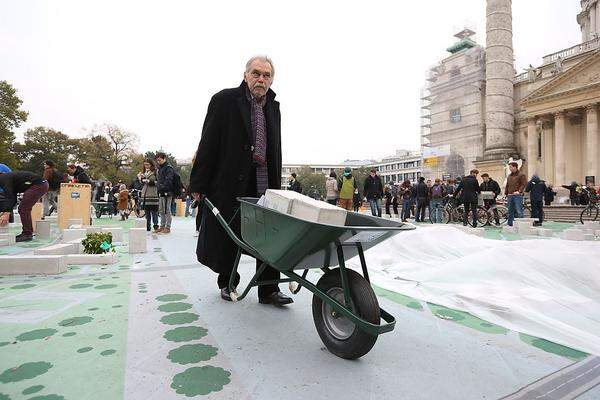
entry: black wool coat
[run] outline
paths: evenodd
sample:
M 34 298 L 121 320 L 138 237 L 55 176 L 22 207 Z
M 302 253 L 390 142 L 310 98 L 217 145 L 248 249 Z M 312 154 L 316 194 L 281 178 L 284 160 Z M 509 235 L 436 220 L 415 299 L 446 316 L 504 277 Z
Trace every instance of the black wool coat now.
M 236 197 L 256 196 L 256 182 L 255 169 L 252 164 L 253 136 L 251 125 L 251 108 L 246 96 L 246 83 L 242 82 L 239 87 L 224 90 L 214 95 L 210 101 L 190 179 L 190 192 L 204 194 L 219 210 L 226 221 L 230 221 L 239 206 Z M 237 247 L 221 227 L 213 213 L 204 208 L 196 252 L 198 261 L 207 266 L 217 273 L 230 273 L 235 258 Z M 267 150 L 268 188 L 280 189 L 282 160 L 281 149 L 281 116 L 278 102 L 274 100 L 276 94 L 269 89 L 264 110 L 267 129 Z M 236 234 L 240 234 L 240 219 L 238 214 L 232 225 Z
M 477 178 L 471 175 L 466 175 L 461 181 L 457 188 L 457 191 L 460 191 L 460 201 L 463 203 L 478 203 L 478 195 L 481 191 Z

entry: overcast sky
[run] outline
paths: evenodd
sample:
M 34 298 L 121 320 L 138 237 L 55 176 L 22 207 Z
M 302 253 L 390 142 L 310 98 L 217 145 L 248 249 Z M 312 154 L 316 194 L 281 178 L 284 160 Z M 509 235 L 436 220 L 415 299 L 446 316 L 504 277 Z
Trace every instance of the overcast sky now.
M 197 147 L 208 102 L 214 92 L 240 84 L 246 59 L 255 54 L 267 54 L 275 60 L 276 72 L 273 88 L 282 107 L 283 162 L 311 162 L 336 163 L 346 159 L 382 158 L 400 148 L 419 149 L 420 88 L 424 85 L 426 70 L 448 54 L 444 50 L 456 40 L 453 35 L 466 25 L 476 29 L 478 42 L 485 44 L 485 0 L 372 1 L 220 1 L 54 1 L 0 0 L 0 78 L 15 86 L 30 116 L 24 128 L 44 125 L 74 136 L 84 136 L 83 128 L 109 121 L 140 135 L 140 150 L 164 148 L 179 158 L 190 158 Z M 542 56 L 580 43 L 581 34 L 575 18 L 580 9 L 580 0 L 513 0 L 514 45 L 517 69 L 541 63 Z

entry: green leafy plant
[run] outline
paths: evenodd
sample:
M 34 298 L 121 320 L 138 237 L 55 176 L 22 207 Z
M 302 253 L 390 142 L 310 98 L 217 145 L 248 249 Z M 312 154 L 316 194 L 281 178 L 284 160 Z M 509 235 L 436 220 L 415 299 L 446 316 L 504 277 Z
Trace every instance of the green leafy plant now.
M 112 233 L 108 232 L 103 232 L 101 233 L 91 233 L 87 234 L 85 239 L 81 242 L 84 247 L 84 254 L 102 254 L 115 251 L 112 245 Z

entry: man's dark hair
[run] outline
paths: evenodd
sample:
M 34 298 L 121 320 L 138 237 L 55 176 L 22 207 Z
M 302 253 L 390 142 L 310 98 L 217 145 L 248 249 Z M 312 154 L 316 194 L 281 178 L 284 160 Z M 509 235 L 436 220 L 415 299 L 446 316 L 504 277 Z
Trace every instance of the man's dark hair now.
M 514 162 L 510 162 L 509 165 L 511 166 L 515 166 L 513 167 L 518 168 L 518 163 Z
M 55 163 L 53 161 L 49 160 L 45 160 L 44 163 L 45 164 L 49 166 L 50 168 L 54 168 L 55 167 Z
M 155 155 L 154 159 L 161 158 L 166 160 L 167 159 L 167 155 L 163 152 L 157 152 Z
M 292 173 L 291 175 L 294 179 L 295 178 L 297 177 L 296 173 Z
M 425 178 L 424 177 L 420 177 L 419 180 L 419 182 L 424 182 L 425 180 Z
M 485 173 L 481 175 L 482 178 L 487 177 L 489 177 L 489 174 Z
M 475 169 L 471 169 L 473 170 L 470 170 L 470 174 L 475 174 L 475 175 L 479 174 L 479 170 Z

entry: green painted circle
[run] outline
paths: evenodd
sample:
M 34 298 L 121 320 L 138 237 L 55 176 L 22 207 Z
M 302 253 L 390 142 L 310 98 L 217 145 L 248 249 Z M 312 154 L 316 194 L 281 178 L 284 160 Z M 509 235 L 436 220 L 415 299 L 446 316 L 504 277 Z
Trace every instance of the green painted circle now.
M 74 332 L 68 332 L 62 335 L 64 337 L 71 337 L 76 335 L 76 333 Z
M 89 308 L 88 311 L 95 311 L 100 309 L 97 307 L 92 307 L 94 308 Z
M 114 276 L 110 278 L 114 279 L 119 279 L 119 277 L 117 276 Z
M 207 331 L 205 328 L 194 326 L 188 326 L 186 327 L 180 327 L 169 330 L 164 333 L 163 338 L 169 341 L 174 342 L 185 342 L 200 339 L 207 335 Z
M 44 386 L 42 385 L 36 385 L 25 389 L 22 392 L 23 395 L 28 395 L 36 393 L 44 389 Z
M 117 269 L 122 270 L 127 270 L 131 268 L 127 266 L 123 267 L 120 267 Z
M 58 332 L 56 329 L 47 328 L 49 329 L 39 329 L 23 333 L 16 337 L 16 341 L 29 341 L 33 340 L 44 339 L 53 335 Z
M 78 353 L 85 353 L 90 351 L 93 350 L 93 347 L 91 347 L 87 346 L 89 347 L 84 347 L 77 350 Z
M 188 324 L 198 320 L 199 316 L 197 314 L 185 312 L 180 313 L 175 313 L 166 315 L 161 318 L 160 321 L 165 324 L 170 325 L 177 325 Z
M 192 308 L 192 304 L 179 302 L 174 302 L 176 303 L 169 303 L 163 304 L 158 307 L 158 310 L 162 312 L 175 312 L 184 311 L 189 309 Z
M 126 292 L 120 291 L 122 292 L 118 292 L 115 294 L 123 294 Z
M 94 285 L 92 284 L 76 284 L 68 287 L 71 289 L 78 289 L 91 287 Z
M 231 382 L 230 377 L 231 373 L 221 368 L 210 366 L 205 366 L 201 367 L 192 367 L 174 376 L 171 386 L 178 394 L 183 394 L 188 397 L 202 395 L 206 395 L 212 392 L 217 392 L 222 390 L 224 386 Z
M 140 290 L 139 293 L 147 293 L 147 290 Z
M 111 334 L 104 334 L 98 337 L 98 338 L 102 340 L 110 338 L 114 335 Z
M 112 308 L 120 308 L 123 306 L 121 305 L 116 305 L 112 306 Z
M 95 278 L 91 280 L 95 281 L 100 281 L 103 279 L 101 278 Z
M 165 302 L 179 301 L 187 298 L 187 296 L 182 294 L 167 294 L 156 297 L 156 300 L 160 301 Z
M 34 287 L 37 285 L 35 284 L 22 284 L 20 285 L 16 285 L 11 287 L 11 289 L 25 289 L 29 288 Z
M 110 349 L 108 350 L 102 351 L 100 354 L 103 356 L 108 356 L 113 354 L 116 353 L 116 350 Z
M 88 316 L 78 316 L 80 317 L 75 317 L 67 319 L 64 320 L 58 323 L 59 326 L 74 326 L 87 324 L 93 320 L 93 318 Z
M 106 284 L 102 285 L 96 286 L 93 288 L 102 290 L 106 289 L 109 289 L 117 287 L 117 285 L 115 284 Z
M 7 345 L 11 343 L 9 342 L 0 342 L 0 347 L 6 346 Z
M 51 395 L 46 395 L 38 396 L 28 399 L 30 400 L 66 400 L 65 397 L 54 394 L 49 394 Z
M 167 357 L 170 360 L 174 363 L 183 365 L 188 364 L 197 363 L 201 361 L 207 361 L 217 355 L 217 348 L 209 345 L 201 344 L 186 344 L 170 351 Z
M 32 362 L 19 365 L 13 368 L 10 368 L 4 371 L 0 376 L 0 383 L 4 383 L 17 382 L 28 379 L 32 379 L 45 373 L 53 367 L 53 364 L 46 362 L 41 361 L 39 362 Z
M 5 394 L 1 393 L 0 394 L 0 400 L 11 400 L 9 396 Z M 0 252 L 0 255 L 4 253 Z

